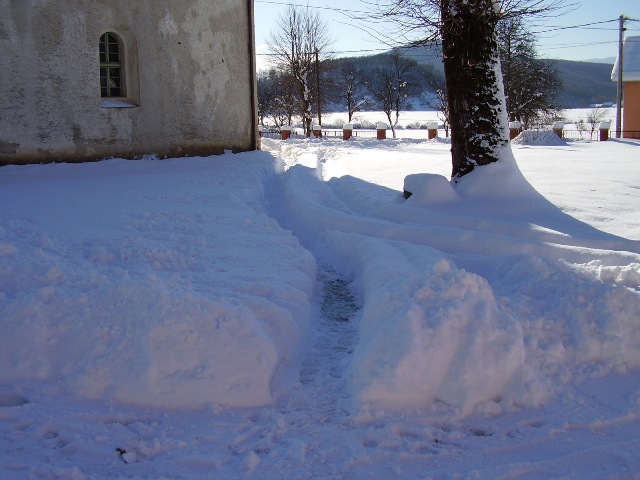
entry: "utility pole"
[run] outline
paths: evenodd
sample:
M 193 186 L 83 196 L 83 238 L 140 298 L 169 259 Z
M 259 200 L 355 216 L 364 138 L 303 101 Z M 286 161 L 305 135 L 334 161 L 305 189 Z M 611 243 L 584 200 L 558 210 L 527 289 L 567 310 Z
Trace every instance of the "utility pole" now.
M 622 118 L 621 111 L 623 99 L 623 86 L 622 82 L 623 76 L 623 45 L 625 28 L 624 27 L 625 16 L 622 14 L 619 18 L 619 45 L 618 58 L 617 81 L 616 119 L 616 138 L 622 138 Z

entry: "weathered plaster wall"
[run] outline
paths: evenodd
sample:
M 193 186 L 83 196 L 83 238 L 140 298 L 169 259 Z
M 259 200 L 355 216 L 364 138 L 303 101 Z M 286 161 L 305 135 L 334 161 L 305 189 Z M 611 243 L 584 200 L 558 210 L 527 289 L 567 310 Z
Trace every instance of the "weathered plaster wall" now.
M 102 0 L 1 0 L 0 5 L 0 117 L 0 164 L 33 162 L 90 160 L 114 156 L 133 157 L 149 154 L 165 156 L 217 153 L 225 149 L 248 150 L 255 148 L 255 115 L 253 105 L 252 61 L 249 46 L 252 39 L 247 0 Z M 135 108 L 105 108 L 100 96 L 98 47 L 100 35 L 108 31 L 116 32 L 123 39 L 126 58 L 126 96 Z

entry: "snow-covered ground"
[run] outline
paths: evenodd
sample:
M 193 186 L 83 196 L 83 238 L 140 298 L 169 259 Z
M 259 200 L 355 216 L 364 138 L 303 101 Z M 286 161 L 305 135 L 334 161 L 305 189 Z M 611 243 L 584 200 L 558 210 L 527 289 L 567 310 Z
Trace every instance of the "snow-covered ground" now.
M 640 166 L 638 141 L 578 142 L 517 140 L 499 164 L 482 168 L 453 189 L 447 180 L 450 164 L 447 140 L 404 139 L 383 141 L 263 140 L 264 151 L 215 157 L 2 167 L 0 180 L 0 478 L 151 478 L 274 478 L 537 478 L 640 478 Z M 403 200 L 406 176 L 413 196 Z

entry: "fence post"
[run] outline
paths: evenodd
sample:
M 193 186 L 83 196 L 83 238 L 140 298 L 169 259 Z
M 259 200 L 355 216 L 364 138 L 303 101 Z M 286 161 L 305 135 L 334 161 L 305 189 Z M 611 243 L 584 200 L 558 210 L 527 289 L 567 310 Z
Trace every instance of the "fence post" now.
M 563 136 L 564 122 L 560 121 L 558 121 L 553 124 L 552 128 L 554 132 L 559 138 L 563 138 Z
M 281 136 L 281 140 L 286 140 L 290 138 L 291 134 L 291 126 L 282 126 L 280 129 Z
M 322 136 L 321 128 L 323 128 L 319 125 L 315 124 L 312 127 L 312 131 L 315 138 L 318 138 Z
M 263 129 L 264 129 L 263 125 L 259 125 L 258 128 L 258 133 L 259 137 L 263 137 Z
M 438 126 L 438 122 L 429 122 L 428 124 L 427 122 L 428 138 L 429 140 L 433 139 L 437 137 Z
M 509 123 L 510 139 L 511 140 L 512 140 L 520 134 L 522 130 L 521 123 L 522 122 L 517 121 L 513 121 Z
M 377 131 L 377 138 L 378 140 L 382 140 L 386 139 L 386 132 L 388 127 L 389 126 L 385 123 L 379 122 L 376 127 Z
M 352 136 L 353 124 L 344 124 L 343 127 L 343 140 L 349 140 L 351 137 Z
M 609 121 L 604 121 L 600 123 L 599 128 L 599 140 L 602 141 L 607 141 L 609 138 L 609 133 L 611 122 Z

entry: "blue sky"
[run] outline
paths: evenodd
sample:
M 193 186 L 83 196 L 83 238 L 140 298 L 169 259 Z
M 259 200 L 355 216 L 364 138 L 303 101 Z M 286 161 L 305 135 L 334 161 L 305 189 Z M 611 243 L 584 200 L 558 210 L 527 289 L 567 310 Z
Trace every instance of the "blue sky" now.
M 569 12 L 549 18 L 532 19 L 531 30 L 538 33 L 538 52 L 542 57 L 583 61 L 617 56 L 618 45 L 618 17 L 622 14 L 633 19 L 640 20 L 640 0 L 578 0 Z M 364 54 L 371 54 L 388 49 L 387 45 L 370 32 L 372 24 L 350 19 L 344 10 L 367 12 L 371 0 L 308 0 L 296 2 L 300 5 L 307 5 L 316 9 L 327 22 L 333 42 L 331 48 L 337 57 Z M 266 52 L 267 39 L 275 27 L 276 20 L 293 0 L 255 0 L 256 42 L 259 54 Z M 625 36 L 640 35 L 640 21 L 628 21 Z M 263 56 L 257 60 L 260 64 L 267 58 Z M 381 26 L 376 26 L 376 30 L 381 30 Z

